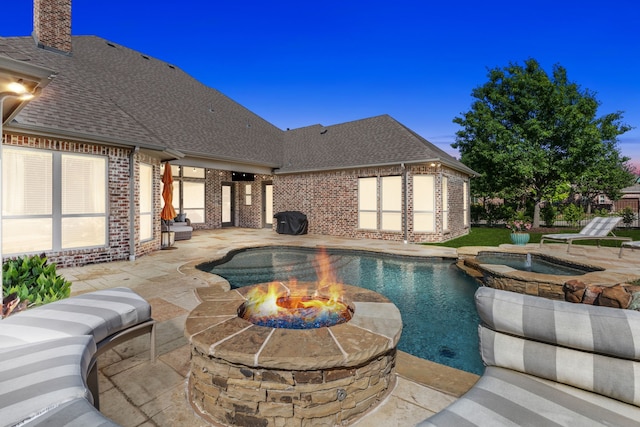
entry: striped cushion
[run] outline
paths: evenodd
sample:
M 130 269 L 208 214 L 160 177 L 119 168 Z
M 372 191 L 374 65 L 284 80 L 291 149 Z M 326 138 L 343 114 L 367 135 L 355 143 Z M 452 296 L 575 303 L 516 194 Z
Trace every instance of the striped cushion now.
M 488 327 L 497 331 L 558 345 L 633 360 L 640 361 L 640 312 L 637 311 L 595 306 L 558 301 L 485 287 L 480 287 L 476 293 L 476 305 L 480 318 Z
M 87 399 L 92 403 L 92 397 L 86 385 L 86 377 L 96 346 L 91 336 L 83 336 L 69 337 L 18 346 L 12 348 L 0 349 L 0 420 L 1 425 L 12 425 L 23 420 L 36 416 L 62 403 L 78 398 Z
M 444 410 L 419 424 L 420 427 L 435 426 L 457 427 L 474 426 L 604 426 L 637 426 L 640 418 L 640 408 L 568 386 L 547 381 L 503 368 L 488 367 L 481 378 L 472 389 Z
M 591 220 L 579 233 L 583 235 L 590 236 L 607 236 L 616 226 L 623 218 L 619 216 L 614 216 L 612 217 L 596 217 Z
M 523 339 L 508 335 L 480 326 L 480 348 L 482 359 L 486 365 L 506 368 L 582 389 L 635 405 L 640 405 L 640 362 L 596 354 Z
M 12 315 L 0 322 L 0 348 L 5 348 L 21 344 L 41 341 L 55 338 L 80 335 L 93 335 L 96 343 L 108 336 L 149 319 L 151 315 L 150 305 L 144 299 L 128 288 L 120 287 L 83 294 L 37 307 Z
M 104 416 L 85 399 L 76 399 L 59 406 L 52 410 L 26 423 L 21 425 L 21 427 L 89 427 L 118 427 L 119 425 Z

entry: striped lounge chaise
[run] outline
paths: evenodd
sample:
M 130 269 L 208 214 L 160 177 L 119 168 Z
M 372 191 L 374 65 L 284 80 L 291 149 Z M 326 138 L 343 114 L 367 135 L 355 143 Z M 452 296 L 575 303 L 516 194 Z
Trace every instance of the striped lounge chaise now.
M 548 234 L 541 236 L 540 248 L 545 240 L 564 242 L 568 243 L 567 251 L 569 253 L 573 240 L 597 240 L 598 248 L 600 240 L 610 240 L 631 241 L 630 237 L 620 237 L 613 235 L 613 230 L 622 219 L 622 217 L 616 216 L 610 216 L 606 217 L 595 217 L 577 233 L 570 233 Z
M 640 415 L 640 312 L 550 300 L 533 296 L 481 287 L 475 297 L 481 321 L 479 328 L 481 357 L 486 366 L 485 373 L 469 391 L 442 411 L 420 423 L 420 427 L 441 426 L 639 426 Z
M 118 425 L 99 413 L 99 396 L 96 360 L 99 355 L 118 344 L 139 335 L 150 333 L 150 358 L 155 360 L 155 322 L 151 317 L 151 309 L 149 303 L 128 288 L 120 287 L 83 294 L 19 312 L 0 321 L 0 426 L 35 426 L 39 425 L 62 426 L 113 426 Z

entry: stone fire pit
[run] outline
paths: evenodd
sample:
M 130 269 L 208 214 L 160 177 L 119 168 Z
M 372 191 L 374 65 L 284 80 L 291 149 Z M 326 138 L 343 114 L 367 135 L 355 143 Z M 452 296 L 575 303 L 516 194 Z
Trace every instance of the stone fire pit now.
M 215 423 L 232 426 L 261 426 L 348 425 L 368 410 L 376 406 L 392 389 L 395 382 L 396 346 L 401 334 L 402 324 L 400 313 L 396 306 L 380 294 L 361 288 L 344 285 L 344 302 L 354 310 L 351 320 L 335 326 L 312 329 L 287 329 L 258 326 L 237 316 L 251 286 L 223 292 L 208 288 L 198 289 L 198 295 L 203 302 L 192 311 L 186 320 L 185 335 L 190 339 L 192 356 L 189 384 L 189 398 L 195 410 L 204 418 Z

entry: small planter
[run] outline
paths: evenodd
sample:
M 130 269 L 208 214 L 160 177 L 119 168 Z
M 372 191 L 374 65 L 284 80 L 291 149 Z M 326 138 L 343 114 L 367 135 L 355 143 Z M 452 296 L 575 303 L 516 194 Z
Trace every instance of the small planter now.
M 530 234 L 528 233 L 511 233 L 510 236 L 512 244 L 524 246 L 528 243 L 530 238 Z

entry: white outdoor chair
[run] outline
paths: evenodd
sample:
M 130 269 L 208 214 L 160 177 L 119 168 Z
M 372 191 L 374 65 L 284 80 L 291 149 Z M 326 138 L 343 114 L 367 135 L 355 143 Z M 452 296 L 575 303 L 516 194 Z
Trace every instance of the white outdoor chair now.
M 631 248 L 632 250 L 639 249 L 640 249 L 640 241 L 624 241 L 626 242 L 622 242 L 620 249 L 619 255 L 620 259 L 622 257 L 622 253 L 624 248 Z
M 595 217 L 578 233 L 550 234 L 544 235 L 541 237 L 540 244 L 540 248 L 545 240 L 564 242 L 568 243 L 567 252 L 569 252 L 573 241 L 576 240 L 598 240 L 598 247 L 600 247 L 600 240 L 612 240 L 631 241 L 632 239 L 628 237 L 617 237 L 612 231 L 617 225 L 623 217 L 613 216 L 608 217 Z

